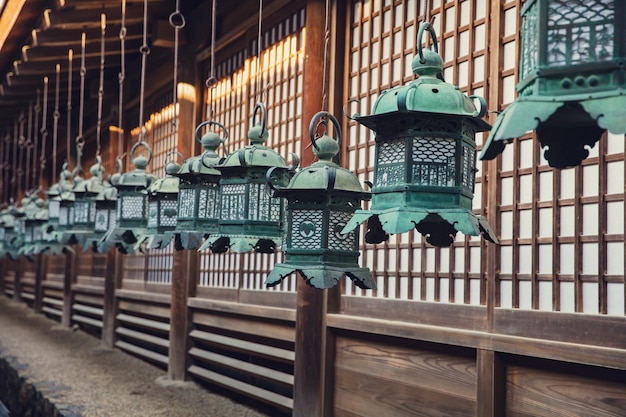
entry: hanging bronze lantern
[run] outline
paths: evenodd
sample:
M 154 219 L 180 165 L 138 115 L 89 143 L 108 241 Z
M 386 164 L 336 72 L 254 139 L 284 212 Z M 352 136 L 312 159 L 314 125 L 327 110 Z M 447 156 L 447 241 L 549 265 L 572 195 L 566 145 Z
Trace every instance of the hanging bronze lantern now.
M 484 217 L 472 213 L 472 203 L 476 166 L 475 133 L 488 130 L 490 126 L 481 119 L 485 113 L 484 99 L 464 95 L 457 87 L 440 79 L 444 64 L 438 53 L 436 34 L 430 24 L 422 22 L 418 36 L 419 53 L 413 60 L 413 71 L 419 78 L 406 85 L 399 86 L 381 93 L 370 116 L 355 115 L 354 119 L 376 132 L 376 154 L 371 206 L 369 210 L 358 210 L 342 232 L 349 232 L 368 219 L 366 243 L 380 243 L 388 239 L 389 234 L 403 233 L 415 229 L 426 237 L 427 242 L 435 246 L 450 246 L 458 230 L 467 235 L 481 235 L 493 243 L 497 239 Z M 434 50 L 422 49 L 422 34 L 427 29 L 433 40 Z M 477 110 L 472 99 L 480 100 L 482 109 Z
M 179 171 L 180 165 L 175 162 L 171 161 L 166 164 L 166 176 L 155 180 L 148 188 L 148 216 L 147 227 L 145 233 L 139 236 L 134 248 L 139 249 L 141 245 L 145 245 L 146 249 L 164 249 L 172 240 L 177 223 L 177 215 L 179 184 L 179 179 L 172 174 Z
M 19 232 L 16 227 L 16 218 L 15 214 L 16 210 L 12 202 L 9 206 L 2 210 L 1 214 L 2 222 L 2 233 L 3 237 L 2 244 L 2 257 L 8 257 L 13 260 L 17 259 L 18 255 L 17 251 L 21 243 Z
M 117 242 L 113 238 L 113 234 L 109 232 L 116 230 L 117 204 L 117 189 L 114 185 L 118 184 L 122 169 L 122 163 L 120 159 L 116 159 L 116 172 L 109 176 L 108 180 L 103 180 L 103 187 L 99 194 L 95 197 L 95 209 L 96 213 L 93 233 L 89 244 L 94 252 L 101 253 L 107 253 L 115 244 L 123 245 L 121 238 Z
M 260 253 L 273 253 L 282 240 L 283 230 L 284 203 L 281 198 L 270 198 L 265 177 L 268 170 L 273 167 L 276 184 L 283 186 L 287 185 L 298 163 L 296 159 L 294 166 L 287 166 L 283 157 L 273 150 L 263 145 L 269 136 L 266 127 L 266 110 L 264 104 L 260 103 L 255 106 L 252 121 L 252 126 L 248 133 L 250 144 L 229 155 L 222 163 L 215 167 L 221 172 L 220 186 L 221 204 L 219 222 L 219 230 L 217 234 L 209 236 L 199 250 L 210 248 L 213 253 L 222 253 L 228 250 L 239 253 L 247 252 L 253 250 Z M 258 112 L 262 113 L 260 123 L 255 123 Z
M 219 232 L 218 222 L 220 214 L 220 188 L 219 184 L 221 173 L 214 167 L 224 160 L 216 153 L 218 146 L 223 145 L 228 138 L 228 130 L 221 124 L 214 121 L 206 121 L 197 126 L 194 137 L 201 143 L 204 151 L 201 155 L 186 159 L 178 172 L 173 174 L 180 179 L 178 199 L 178 216 L 175 230 L 180 244 L 183 249 L 193 249 L 199 246 L 204 237 Z M 203 126 L 219 126 L 224 132 L 223 138 L 211 131 L 207 131 L 200 139 L 199 134 Z
M 96 157 L 96 163 L 90 168 L 91 178 L 80 181 L 76 181 L 72 190 L 74 194 L 72 231 L 74 241 L 75 241 L 84 248 L 88 248 L 87 241 L 93 233 L 96 221 L 96 198 L 103 189 L 103 169 L 101 164 L 100 157 Z
M 146 168 L 152 157 L 151 149 L 146 142 L 140 141 L 133 146 L 130 153 L 135 170 L 122 174 L 117 182 L 113 184 L 117 189 L 116 212 L 116 226 L 105 239 L 117 242 L 118 249 L 123 253 L 127 253 L 137 241 L 139 236 L 146 232 L 148 217 L 147 202 L 148 188 L 158 177 L 146 172 Z M 134 155 L 139 146 L 143 146 L 147 149 L 148 157 L 140 155 L 134 158 Z
M 39 197 L 36 192 L 25 198 L 24 213 L 24 238 L 22 246 L 18 249 L 18 254 L 26 256 L 30 259 L 34 255 L 40 253 L 43 249 L 42 244 L 44 240 L 43 227 L 47 219 L 47 208 L 44 200 Z
M 535 130 L 537 139 L 545 150 L 544 155 L 550 166 L 557 168 L 565 168 L 579 165 L 589 154 L 588 148 L 594 146 L 606 129 L 616 134 L 626 134 L 626 78 L 624 74 L 624 62 L 626 58 L 626 33 L 624 25 L 626 2 L 613 0 L 573 1 L 547 0 L 525 1 L 522 11 L 522 43 L 519 73 L 518 98 L 499 115 L 480 155 L 480 159 L 492 159 L 502 152 L 507 143 L 531 130 Z
M 278 284 L 285 278 L 296 271 L 302 275 L 307 284 L 320 289 L 334 287 L 342 276 L 346 275 L 354 281 L 357 286 L 366 289 L 375 289 L 376 285 L 369 269 L 360 267 L 358 263 L 359 251 L 359 236 L 358 229 L 344 234 L 340 233 L 356 209 L 361 207 L 361 201 L 370 199 L 370 193 L 364 191 L 356 176 L 333 161 L 339 155 L 341 138 L 339 123 L 329 112 L 319 112 L 312 118 L 310 126 L 310 136 L 317 162 L 295 174 L 287 187 L 282 188 L 274 184 L 272 167 L 267 174 L 267 181 L 275 197 L 284 197 L 287 201 L 287 227 L 284 246 L 285 262 L 276 264 L 267 278 L 266 285 L 271 287 Z M 327 130 L 322 137 L 314 139 L 317 127 L 316 122 L 323 118 L 334 123 L 337 141 L 327 135 Z

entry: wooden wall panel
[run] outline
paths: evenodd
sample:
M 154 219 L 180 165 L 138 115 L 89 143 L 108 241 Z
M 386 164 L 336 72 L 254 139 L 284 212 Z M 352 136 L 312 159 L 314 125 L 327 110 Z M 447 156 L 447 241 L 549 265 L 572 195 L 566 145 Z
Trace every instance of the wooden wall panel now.
M 580 373 L 575 374 L 532 368 L 521 365 L 512 365 L 507 368 L 506 393 L 506 417 L 580 417 L 584 416 L 603 417 L 613 417 L 626 415 L 626 373 L 620 373 L 594 368 L 580 369 Z
M 364 339 L 348 335 L 338 335 L 336 345 L 334 407 L 336 415 L 347 416 L 356 415 L 363 416 L 466 416 L 475 414 L 476 407 L 477 379 L 475 354 L 473 350 L 459 350 L 449 349 L 444 346 L 410 344 L 393 339 Z

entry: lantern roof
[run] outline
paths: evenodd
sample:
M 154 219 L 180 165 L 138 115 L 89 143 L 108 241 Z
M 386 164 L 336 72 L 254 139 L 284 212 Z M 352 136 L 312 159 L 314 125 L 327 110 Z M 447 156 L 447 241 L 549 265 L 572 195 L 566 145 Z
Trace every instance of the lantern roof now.
M 96 194 L 102 191 L 103 187 L 104 188 L 102 180 L 102 168 L 101 164 L 97 162 L 90 168 L 91 178 L 75 181 L 72 191 L 75 193 L 91 193 Z
M 374 104 L 372 114 L 368 116 L 355 115 L 354 118 L 360 123 L 375 131 L 379 131 L 380 122 L 390 121 L 389 116 L 393 114 L 409 115 L 428 118 L 439 117 L 444 118 L 448 116 L 456 118 L 462 118 L 472 124 L 477 132 L 490 130 L 491 126 L 481 118 L 484 116 L 484 109 L 477 109 L 473 101 L 476 97 L 469 97 L 460 91 L 459 87 L 453 85 L 442 80 L 443 62 L 440 56 L 436 52 L 426 49 L 423 53 L 423 63 L 418 55 L 413 60 L 413 72 L 418 78 L 408 84 L 399 86 L 383 91 Z
M 233 168 L 260 167 L 266 168 L 275 167 L 287 169 L 289 168 L 284 158 L 274 150 L 264 145 L 269 136 L 268 132 L 260 124 L 256 124 L 248 131 L 248 137 L 250 140 L 250 144 L 227 156 L 224 161 L 215 167 L 219 170 Z
M 313 149 L 314 154 L 320 159 L 309 167 L 303 168 L 297 172 L 286 187 L 276 189 L 275 196 L 282 197 L 294 192 L 299 192 L 308 193 L 316 191 L 335 192 L 341 192 L 354 194 L 358 194 L 358 198 L 368 200 L 370 197 L 370 193 L 364 191 L 357 177 L 350 171 L 342 167 L 332 160 L 338 155 L 339 150 L 339 146 L 337 142 L 326 134 L 316 140 Z
M 174 194 L 178 193 L 179 189 L 179 178 L 172 176 L 172 172 L 178 172 L 180 168 L 179 164 L 171 163 L 165 168 L 168 175 L 162 178 L 157 179 L 149 186 L 148 191 L 149 195 L 164 194 Z
M 132 162 L 135 166 L 135 170 L 121 174 L 117 182 L 117 183 L 113 185 L 119 189 L 140 188 L 147 188 L 158 178 L 154 175 L 146 172 L 146 168 L 150 160 L 150 159 L 140 155 L 134 158 Z

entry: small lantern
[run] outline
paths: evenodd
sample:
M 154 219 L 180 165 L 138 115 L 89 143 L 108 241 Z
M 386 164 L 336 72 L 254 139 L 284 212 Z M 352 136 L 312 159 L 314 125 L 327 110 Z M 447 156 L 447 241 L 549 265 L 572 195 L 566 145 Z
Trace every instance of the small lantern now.
M 123 174 L 119 177 L 119 181 L 114 185 L 117 189 L 118 194 L 116 205 L 116 228 L 110 232 L 113 234 L 109 238 L 122 243 L 117 245 L 121 252 L 126 253 L 128 248 L 122 245 L 135 245 L 138 236 L 145 233 L 148 220 L 147 200 L 148 188 L 157 178 L 153 175 L 146 172 L 146 168 L 152 157 L 152 153 L 150 148 L 146 142 L 141 141 L 135 144 L 131 151 L 131 155 L 132 161 L 135 166 L 135 170 Z M 148 153 L 148 157 L 141 156 L 133 157 L 134 153 L 140 145 L 146 146 Z
M 266 126 L 266 112 L 264 104 L 260 103 L 255 106 L 252 121 L 253 126 L 247 134 L 251 144 L 229 155 L 223 162 L 215 167 L 221 172 L 220 188 L 221 202 L 219 221 L 219 230 L 217 234 L 209 236 L 199 250 L 210 248 L 213 253 L 222 253 L 228 250 L 239 253 L 247 252 L 253 250 L 260 253 L 273 253 L 282 240 L 283 228 L 284 202 L 279 198 L 271 198 L 268 191 L 265 177 L 268 169 L 275 167 L 274 172 L 277 185 L 286 186 L 295 168 L 287 166 L 283 157 L 264 145 L 268 137 Z M 256 124 L 255 120 L 259 110 L 261 114 L 261 123 Z
M 24 220 L 25 214 L 24 207 L 18 207 L 12 204 L 8 207 L 8 214 L 5 218 L 5 231 L 7 246 L 6 254 L 13 260 L 17 260 L 20 254 L 19 251 L 24 242 L 25 230 L 25 225 Z
M 37 196 L 35 193 L 23 200 L 24 202 L 24 231 L 25 229 L 23 245 L 19 248 L 18 253 L 28 257 L 40 253 L 42 249 L 41 245 L 43 241 L 42 227 L 47 219 L 47 207 L 45 207 L 45 201 Z
M 228 131 L 223 125 L 214 121 L 205 121 L 196 128 L 195 137 L 203 146 L 204 152 L 200 155 L 186 159 L 178 172 L 173 174 L 180 179 L 178 199 L 178 215 L 176 229 L 180 245 L 184 249 L 192 249 L 198 247 L 204 237 L 218 232 L 218 222 L 220 214 L 220 199 L 219 184 L 221 173 L 214 167 L 224 160 L 216 152 L 217 148 L 228 139 Z M 224 131 L 224 139 L 210 130 L 199 139 L 199 131 L 206 125 L 217 125 Z
M 59 221 L 58 232 L 56 235 L 59 242 L 63 244 L 74 244 L 76 241 L 72 231 L 74 219 L 74 205 L 75 195 L 73 191 L 74 186 L 83 181 L 83 178 L 77 175 L 73 179 L 73 184 L 68 181 L 64 182 L 63 187 L 60 191 L 59 198 L 60 202 L 59 207 Z M 73 177 L 72 176 L 71 172 L 68 177 L 69 178 Z
M 87 241 L 93 232 L 96 221 L 96 198 L 103 189 L 103 170 L 99 155 L 95 164 L 90 168 L 91 178 L 80 181 L 76 181 L 72 190 L 74 194 L 72 231 L 75 241 L 84 248 L 87 247 Z
M 134 248 L 138 249 L 144 242 L 147 249 L 164 249 L 172 240 L 177 223 L 177 215 L 179 184 L 179 179 L 171 174 L 179 171 L 180 165 L 172 161 L 166 164 L 166 176 L 155 180 L 148 189 L 148 216 L 146 233 L 139 236 Z
M 59 177 L 59 182 L 52 184 L 46 192 L 48 205 L 48 221 L 49 233 L 52 233 L 58 230 L 60 214 L 60 195 L 64 187 L 64 183 L 69 179 L 70 172 L 65 169 L 66 163 Z
M 15 217 L 13 213 L 14 209 L 12 204 L 0 211 L 1 227 L 0 234 L 2 237 L 2 241 L 0 242 L 2 250 L 1 254 L 3 258 L 7 256 L 12 259 L 17 259 L 17 252 L 14 248 L 17 244 L 18 235 L 15 229 Z
M 519 71 L 518 98 L 499 115 L 480 156 L 481 159 L 493 159 L 504 150 L 504 146 L 513 139 L 524 135 L 527 131 L 536 129 L 536 136 L 542 148 L 547 148 L 543 154 L 551 167 L 560 168 L 576 166 L 589 155 L 588 147 L 593 147 L 605 130 L 618 134 L 626 134 L 626 78 L 624 74 L 624 61 L 626 57 L 626 33 L 624 25 L 626 2 L 614 0 L 581 1 L 534 0 L 526 1 L 522 10 L 522 46 Z
M 376 157 L 370 210 L 358 210 L 342 232 L 346 233 L 353 230 L 361 223 L 368 219 L 368 231 L 364 237 L 367 243 L 380 243 L 388 239 L 389 234 L 403 233 L 416 228 L 433 246 L 450 246 L 458 230 L 469 235 L 482 235 L 493 243 L 497 239 L 484 218 L 471 212 L 476 168 L 475 132 L 487 131 L 491 127 L 481 119 L 485 113 L 484 99 L 477 97 L 466 97 L 457 87 L 440 80 L 443 62 L 438 53 L 436 36 L 431 25 L 423 22 L 418 35 L 419 54 L 413 60 L 413 72 L 420 77 L 407 85 L 399 86 L 381 93 L 374 106 L 372 116 L 355 116 L 355 120 L 376 132 Z M 421 41 L 424 30 L 428 30 L 433 40 L 434 50 L 422 50 Z M 472 99 L 481 100 L 482 110 L 476 110 Z
M 116 162 L 117 172 L 111 175 L 108 180 L 103 180 L 101 192 L 95 198 L 95 221 L 93 233 L 88 243 L 94 252 L 101 253 L 105 253 L 109 251 L 111 247 L 122 241 L 117 242 L 107 238 L 110 231 L 116 230 L 116 216 L 117 190 L 114 185 L 118 183 L 121 175 L 122 166 L 120 158 Z
M 340 150 L 340 128 L 336 119 L 329 112 L 319 112 L 313 118 L 310 125 L 310 136 L 314 153 L 319 161 L 295 174 L 286 188 L 275 187 L 272 180 L 273 168 L 268 171 L 267 182 L 274 191 L 274 197 L 285 197 L 287 201 L 287 228 L 284 248 L 285 262 L 276 264 L 266 280 L 266 285 L 271 287 L 281 282 L 285 278 L 297 270 L 310 286 L 321 289 L 334 287 L 344 274 L 351 278 L 359 288 L 375 289 L 376 285 L 368 268 L 363 268 L 358 265 L 359 249 L 359 236 L 358 229 L 344 234 L 340 233 L 356 209 L 361 207 L 361 200 L 370 200 L 370 194 L 365 192 L 354 174 L 333 162 Z M 314 136 L 317 120 L 323 117 L 330 119 L 334 125 L 338 140 L 334 140 L 325 133 L 315 141 Z

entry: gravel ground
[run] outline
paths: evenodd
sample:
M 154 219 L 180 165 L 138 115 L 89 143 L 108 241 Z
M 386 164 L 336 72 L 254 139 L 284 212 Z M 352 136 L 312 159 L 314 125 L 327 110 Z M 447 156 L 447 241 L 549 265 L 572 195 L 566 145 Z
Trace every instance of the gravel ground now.
M 116 349 L 103 349 L 99 340 L 78 330 L 64 329 L 56 322 L 35 313 L 25 305 L 0 296 L 0 356 L 13 359 L 22 365 L 20 373 L 48 393 L 47 397 L 56 404 L 66 404 L 72 410 L 83 417 L 151 417 L 159 416 L 176 417 L 192 417 L 213 416 L 244 417 L 271 416 L 255 409 L 214 393 L 193 383 L 173 383 L 167 379 L 167 373 L 160 369 Z

